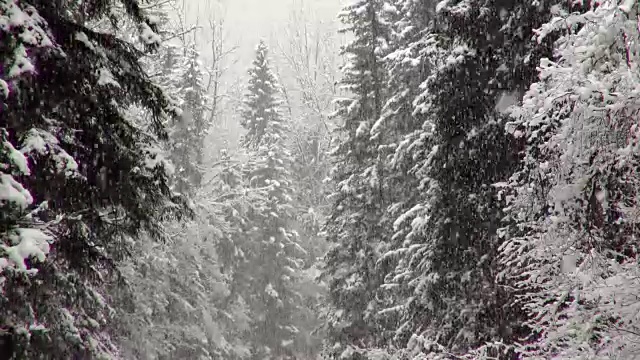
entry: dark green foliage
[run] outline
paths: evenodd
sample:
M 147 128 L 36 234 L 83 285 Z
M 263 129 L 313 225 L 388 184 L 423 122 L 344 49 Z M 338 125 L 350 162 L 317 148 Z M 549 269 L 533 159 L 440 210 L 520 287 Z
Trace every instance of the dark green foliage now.
M 167 138 L 162 119 L 174 112 L 161 90 L 151 83 L 138 63 L 141 53 L 131 45 L 109 34 L 93 32 L 83 24 L 105 17 L 114 5 L 113 1 L 89 1 L 77 6 L 58 1 L 31 1 L 17 4 L 33 18 L 40 16 L 40 33 L 32 24 L 25 27 L 1 28 L 2 45 L 0 62 L 6 67 L 17 47 L 24 46 L 35 71 L 8 79 L 13 90 L 3 102 L 0 125 L 6 132 L 8 140 L 28 156 L 31 172 L 17 179 L 31 192 L 35 204 L 47 203 L 46 209 L 37 214 L 37 222 L 47 223 L 46 230 L 55 238 L 48 261 L 33 266 L 39 270 L 37 275 L 28 277 L 22 273 L 6 270 L 5 294 L 0 298 L 3 321 L 16 326 L 43 324 L 48 330 L 34 332 L 29 344 L 26 337 L 21 337 L 18 358 L 61 359 L 95 357 L 116 351 L 103 327 L 110 317 L 102 289 L 112 280 L 115 263 L 127 258 L 132 239 L 146 231 L 155 237 L 162 236 L 158 220 L 185 213 L 184 201 L 171 193 L 165 166 L 156 149 L 156 142 Z M 133 103 L 146 108 L 152 115 L 152 133 L 143 132 L 124 112 Z M 122 1 L 130 17 L 144 28 L 143 35 L 149 35 L 156 26 L 144 17 L 137 1 Z M 48 34 L 53 43 L 33 43 L 32 39 L 18 34 Z M 147 36 L 147 45 L 156 46 L 152 36 Z M 2 6 L 10 6 L 12 1 L 4 0 Z

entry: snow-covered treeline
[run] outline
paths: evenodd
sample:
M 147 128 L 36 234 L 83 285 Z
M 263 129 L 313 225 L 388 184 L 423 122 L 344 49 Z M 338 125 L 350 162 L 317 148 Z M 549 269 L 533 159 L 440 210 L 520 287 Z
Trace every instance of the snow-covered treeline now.
M 640 358 L 638 322 L 637 196 L 638 184 L 637 120 L 640 19 L 636 1 L 610 1 L 358 0 L 345 7 L 341 17 L 354 40 L 342 50 L 350 59 L 344 67 L 342 84 L 351 94 L 340 101 L 337 116 L 344 121 L 334 156 L 332 207 L 325 229 L 333 246 L 326 256 L 323 275 L 329 286 L 324 357 L 335 359 L 627 359 Z
M 638 241 L 640 181 L 639 169 L 640 5 L 634 0 L 423 0 L 352 0 L 338 16 L 349 42 L 337 50 L 337 34 L 329 33 L 301 9 L 293 9 L 283 37 L 270 49 L 266 40 L 257 43 L 245 77 L 226 83 L 224 73 L 238 48 L 226 42 L 222 14 L 192 26 L 186 23 L 179 0 L 0 0 L 0 359 L 228 359 L 232 360 L 621 359 L 640 358 Z M 242 135 L 229 134 L 229 122 L 237 120 Z M 197 34 L 211 31 L 207 45 Z M 341 76 L 333 65 L 344 59 Z
M 315 145 L 317 133 L 308 123 L 285 113 L 284 92 L 271 68 L 267 45 L 260 43 L 243 89 L 229 89 L 222 83 L 226 66 L 236 48 L 225 43 L 222 19 L 210 16 L 210 63 L 203 64 L 195 26 L 186 25 L 178 1 L 35 1 L 1 0 L 0 7 L 1 172 L 0 217 L 0 359 L 214 359 L 313 358 L 321 349 L 318 308 L 324 289 L 317 281 L 316 259 L 324 249 L 318 238 L 323 186 L 305 190 L 315 199 L 309 202 L 295 191 L 322 173 L 324 158 Z M 246 132 L 238 146 L 229 143 L 220 107 L 235 105 L 233 95 L 244 90 L 244 102 L 236 111 Z M 288 106 L 312 106 L 289 102 Z

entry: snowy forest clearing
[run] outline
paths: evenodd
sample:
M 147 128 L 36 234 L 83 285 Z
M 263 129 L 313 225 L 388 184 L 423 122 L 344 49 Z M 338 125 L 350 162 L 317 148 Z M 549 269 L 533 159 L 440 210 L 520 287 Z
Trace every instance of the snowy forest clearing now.
M 258 42 L 246 77 L 228 84 L 225 74 L 237 48 L 225 42 L 223 18 L 209 14 L 208 64 L 203 64 L 198 28 L 185 23 L 185 3 L 177 0 L 0 0 L 0 235 L 0 359 L 247 360 L 640 359 L 640 270 L 638 264 L 640 133 L 640 4 L 634 0 L 561 1 L 509 0 L 352 0 L 338 16 L 350 41 L 339 49 L 335 38 L 295 9 L 285 36 L 270 50 L 267 40 Z

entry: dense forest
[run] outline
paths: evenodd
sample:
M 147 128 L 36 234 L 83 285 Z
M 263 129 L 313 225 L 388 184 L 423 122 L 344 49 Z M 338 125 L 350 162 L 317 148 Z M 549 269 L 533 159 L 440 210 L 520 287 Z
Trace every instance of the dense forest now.
M 235 360 L 640 359 L 640 209 L 635 200 L 640 193 L 640 2 L 627 0 L 351 0 L 338 15 L 347 44 L 338 47 L 335 34 L 322 33 L 297 12 L 275 48 L 260 40 L 245 76 L 229 85 L 224 76 L 236 48 L 224 40 L 222 18 L 209 13 L 208 24 L 190 27 L 184 20 L 179 0 L 0 0 L 0 359 Z M 193 30 L 207 25 L 212 40 L 204 46 Z M 203 63 L 202 48 L 211 49 Z

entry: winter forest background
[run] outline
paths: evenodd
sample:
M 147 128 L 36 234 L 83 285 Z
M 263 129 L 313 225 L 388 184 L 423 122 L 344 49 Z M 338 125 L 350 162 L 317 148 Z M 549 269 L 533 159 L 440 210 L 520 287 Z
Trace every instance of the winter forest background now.
M 0 0 L 0 359 L 237 360 L 640 359 L 640 272 L 638 254 L 640 175 L 640 3 L 634 0 L 260 0 Z

